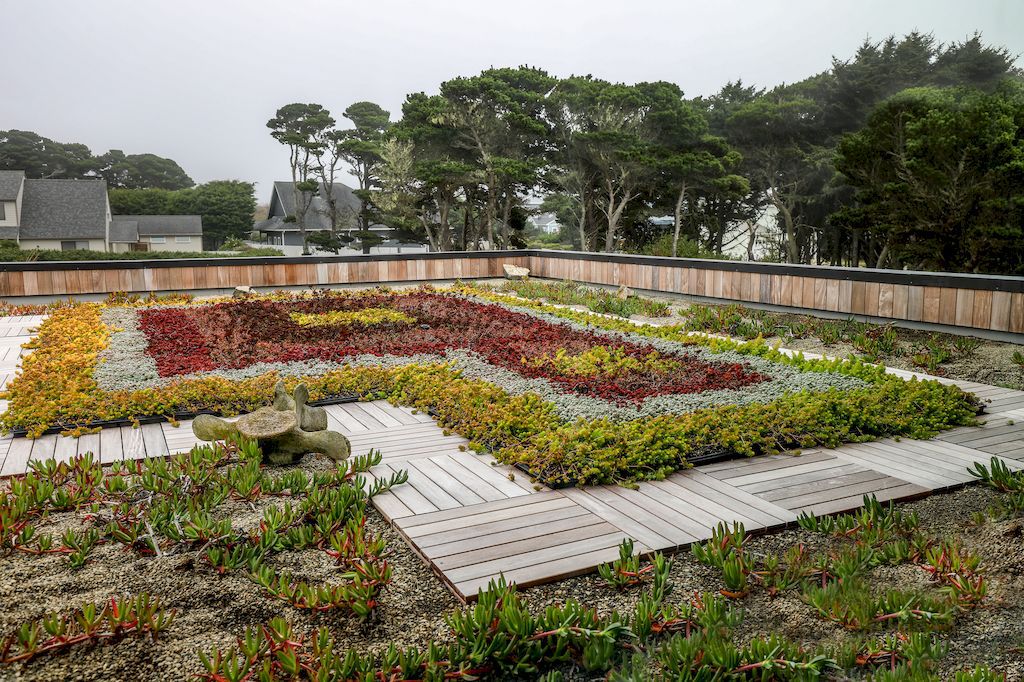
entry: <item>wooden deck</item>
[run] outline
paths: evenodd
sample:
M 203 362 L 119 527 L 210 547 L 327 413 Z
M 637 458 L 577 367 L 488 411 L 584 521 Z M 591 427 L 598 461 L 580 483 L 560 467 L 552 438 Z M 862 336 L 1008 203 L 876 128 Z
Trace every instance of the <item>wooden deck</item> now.
M 866 493 L 883 501 L 909 499 L 969 483 L 968 465 L 998 456 L 1013 469 L 1024 469 L 1024 392 L 966 382 L 953 382 L 989 401 L 984 426 L 950 430 L 929 441 L 887 440 L 706 465 L 673 474 L 663 481 L 640 483 L 636 489 L 608 486 L 552 490 L 533 484 L 518 471 L 470 451 L 466 438 L 446 434 L 429 416 L 379 401 L 328 406 L 330 427 L 348 435 L 355 455 L 379 449 L 384 461 L 371 473 L 380 477 L 405 469 L 409 482 L 375 498 L 374 505 L 460 598 L 470 602 L 489 581 L 501 574 L 525 587 L 591 571 L 616 557 L 621 540 L 632 537 L 638 552 L 673 551 L 708 538 L 716 523 L 742 521 L 749 531 L 769 531 L 793 524 L 800 513 L 828 514 L 857 509 Z M 0 438 L 0 477 L 24 473 L 30 460 L 51 457 L 65 459 L 90 450 L 106 462 L 187 451 L 197 442 L 186 421 L 179 427 L 163 424 L 108 429 L 76 439 L 50 435 L 36 440 Z M 0 318 L 0 383 L 13 373 L 23 344 L 40 318 Z M 890 370 L 908 378 L 914 373 Z

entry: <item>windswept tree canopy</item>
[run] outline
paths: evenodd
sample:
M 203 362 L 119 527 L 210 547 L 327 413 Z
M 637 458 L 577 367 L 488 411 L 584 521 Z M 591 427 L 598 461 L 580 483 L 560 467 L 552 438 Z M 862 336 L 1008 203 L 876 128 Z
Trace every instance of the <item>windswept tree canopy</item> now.
M 669 82 L 616 83 L 585 74 L 559 78 L 535 67 L 495 68 L 440 83 L 436 94 L 408 94 L 398 121 L 374 102 L 354 102 L 342 114 L 353 126 L 338 131 L 323 106 L 294 104 L 281 109 L 274 136 L 299 150 L 308 148 L 322 187 L 342 169 L 327 157 L 344 161 L 363 203 L 357 226 L 369 237 L 371 224 L 385 224 L 404 239 L 416 239 L 438 250 L 505 248 L 524 241 L 526 204 L 543 197 L 543 210 L 556 211 L 565 243 L 587 250 L 642 250 L 668 239 L 670 253 L 742 253 L 749 258 L 876 267 L 927 267 L 954 270 L 1019 271 L 1019 177 L 1015 175 L 1021 80 L 1014 56 L 975 35 L 961 42 L 940 45 L 931 34 L 914 32 L 863 43 L 851 58 L 835 58 L 826 70 L 795 83 L 766 88 L 736 80 L 709 97 L 687 98 L 679 86 Z
M 99 176 L 105 179 L 110 187 L 131 189 L 152 188 L 172 190 L 192 187 L 195 183 L 175 161 L 152 154 L 126 154 L 120 150 L 112 150 L 95 157 L 86 145 L 74 143 L 60 143 L 29 131 L 0 131 L 0 169 L 25 171 L 27 178 L 60 178 L 73 179 Z

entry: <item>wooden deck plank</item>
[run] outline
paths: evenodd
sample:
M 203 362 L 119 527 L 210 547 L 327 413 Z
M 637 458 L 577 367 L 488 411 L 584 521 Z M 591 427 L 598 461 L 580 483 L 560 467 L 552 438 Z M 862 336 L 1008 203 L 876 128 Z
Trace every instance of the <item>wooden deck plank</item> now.
M 574 488 L 570 488 L 561 491 L 564 495 L 602 519 L 609 522 L 624 532 L 627 536 L 644 545 L 655 548 L 667 548 L 675 545 L 673 541 L 604 501 L 591 494 L 589 490 Z
M 425 514 L 408 520 L 400 525 L 401 530 L 412 538 L 436 534 L 444 531 L 506 519 L 522 517 L 526 515 L 575 505 L 573 501 L 561 495 L 547 496 L 536 495 L 536 501 L 531 497 L 508 498 L 494 503 L 489 503 L 457 509 L 440 511 L 436 514 Z
M 435 509 L 439 510 L 456 508 L 464 506 L 429 478 L 416 469 L 411 467 L 402 468 L 408 472 L 408 484 L 417 490 L 422 496 L 426 498 Z
M 471 536 L 438 543 L 425 544 L 431 557 L 436 558 L 469 552 L 477 549 L 524 540 L 536 536 L 538 527 L 542 527 L 549 534 L 586 526 L 607 523 L 596 516 L 579 507 L 560 510 L 539 515 L 531 523 L 502 530 L 487 530 L 476 533 Z M 434 539 L 435 535 L 424 539 Z
M 423 423 L 416 416 L 412 414 L 410 409 L 392 405 L 386 401 L 383 400 L 372 403 L 393 418 L 400 422 L 404 426 L 413 425 Z
M 497 511 L 509 508 L 520 508 L 525 513 L 533 513 L 526 511 L 528 506 L 554 500 L 560 502 L 560 506 L 572 506 L 571 502 L 566 501 L 561 491 L 549 491 L 531 496 L 520 498 L 510 498 L 472 507 L 445 511 L 432 514 L 428 518 L 410 519 L 403 523 L 403 529 L 418 525 L 472 516 L 479 513 Z
M 795 520 L 796 516 L 788 510 L 779 507 L 756 496 L 729 485 L 713 477 L 704 474 L 697 469 L 686 470 L 668 477 L 678 482 L 686 481 L 687 483 L 709 488 L 735 501 L 731 506 L 743 509 L 742 513 L 757 520 L 761 517 L 765 526 L 769 526 L 787 524 Z
M 393 523 L 403 517 L 410 516 L 414 513 L 400 501 L 391 489 L 391 491 L 377 495 L 372 498 L 371 503 L 386 519 Z M 385 465 L 379 465 L 374 467 L 368 472 L 370 477 L 375 478 L 389 478 L 392 473 L 392 469 Z M 396 486 L 397 489 L 403 486 Z
M 428 514 L 435 511 L 438 511 L 438 507 L 433 504 L 416 486 L 410 485 L 399 485 L 390 490 L 398 499 L 404 505 L 414 514 L 419 515 Z M 390 468 L 392 472 L 397 471 L 394 467 L 384 464 L 379 466 Z M 414 475 L 410 472 L 410 477 Z
M 869 444 L 862 444 L 873 450 L 885 453 L 894 459 L 901 458 L 906 461 L 920 465 L 939 475 L 966 480 L 966 467 L 958 461 L 950 461 L 949 456 L 944 456 L 940 453 L 929 450 L 922 450 L 910 444 L 892 441 L 888 442 L 880 441 L 875 441 Z
M 43 461 L 53 458 L 56 450 L 57 441 L 60 436 L 57 434 L 49 434 L 34 440 L 30 456 L 30 460 Z
M 825 502 L 794 510 L 794 511 L 810 513 L 818 516 L 851 511 L 860 508 L 863 503 L 863 495 L 855 495 L 848 497 L 836 499 Z M 898 500 L 922 496 L 930 492 L 928 488 L 908 483 L 901 486 L 889 488 L 878 492 L 875 497 L 881 502 L 887 502 L 891 500 Z
M 788 469 L 794 466 L 805 466 L 815 462 L 828 461 L 835 458 L 820 450 L 799 455 L 783 454 L 766 457 L 753 457 L 741 459 L 735 459 L 713 465 L 714 469 L 710 471 L 706 470 L 704 466 L 699 467 L 701 471 L 723 480 L 763 472 Z
M 365 426 L 370 431 L 386 429 L 395 424 L 384 424 L 373 415 L 365 410 L 362 403 L 356 402 L 345 403 L 340 406 L 348 415 Z
M 647 501 L 642 497 L 638 500 L 625 495 L 625 488 L 614 485 L 600 485 L 586 489 L 587 493 L 629 517 L 636 523 L 640 523 L 672 543 L 671 547 L 679 547 L 697 541 L 703 535 L 700 528 L 694 527 L 696 535 L 668 520 L 672 515 L 666 512 L 666 508 L 662 506 L 661 513 L 655 513 L 654 504 L 643 504 Z
M 651 489 L 648 494 L 638 488 L 648 487 L 641 484 L 636 490 L 615 486 L 604 486 L 603 489 L 616 495 L 651 516 L 652 520 L 657 519 L 663 524 L 654 527 L 657 532 L 668 537 L 669 533 L 661 530 L 675 529 L 680 533 L 681 541 L 676 544 L 682 545 L 710 537 L 710 530 L 714 525 L 699 522 L 681 512 L 684 508 L 675 508 L 671 506 L 672 498 L 662 494 L 656 489 Z M 660 500 L 668 498 L 669 505 Z
M 537 535 L 535 527 L 532 536 L 521 540 L 491 545 L 456 554 L 437 556 L 431 551 L 431 560 L 437 568 L 448 573 L 458 569 L 482 565 L 539 550 L 560 547 L 571 543 L 602 536 L 615 534 L 621 538 L 622 532 L 610 524 L 594 516 L 575 519 L 578 523 L 574 527 L 558 531 L 543 527 L 543 535 Z M 492 570 L 485 569 L 482 575 L 494 574 Z M 459 576 L 451 575 L 452 580 L 457 580 Z
M 994 419 L 979 427 L 964 427 L 956 430 L 938 434 L 935 439 L 943 441 L 964 444 L 974 441 L 1005 433 L 1020 433 L 1024 439 L 1024 424 L 1014 423 L 1008 423 L 1012 420 Z
M 469 506 L 491 501 L 485 498 L 475 490 L 469 487 L 471 482 L 459 480 L 443 469 L 430 459 L 416 459 L 407 461 L 407 466 L 411 469 L 416 469 L 421 474 L 431 480 L 463 506 Z
M 14 438 L 11 443 L 2 467 L 0 470 L 0 476 L 5 476 L 20 475 L 25 473 L 27 469 L 27 464 L 30 457 L 33 446 L 33 440 L 26 438 Z
M 990 433 L 982 437 L 965 441 L 951 441 L 969 448 L 980 449 L 990 446 L 1009 442 L 1020 443 L 1024 443 L 1024 428 L 1020 428 L 1010 431 L 1005 431 L 997 433 Z
M 610 546 L 595 551 L 582 553 L 523 568 L 502 571 L 507 581 L 516 583 L 521 587 L 550 582 L 592 572 L 601 564 L 611 562 L 618 558 L 618 542 Z M 458 593 L 468 600 L 474 599 L 479 590 L 486 588 L 491 578 L 485 577 L 454 583 Z M 637 553 L 649 553 L 650 549 L 640 545 L 634 548 Z
M 101 457 L 100 461 L 104 464 L 110 464 L 116 461 L 122 461 L 124 452 L 123 448 L 120 427 L 104 428 L 99 434 L 100 440 L 100 449 Z
M 790 509 L 794 508 L 788 501 L 793 498 L 815 493 L 831 494 L 835 490 L 849 485 L 876 482 L 893 478 L 883 473 L 851 465 L 857 470 L 831 478 L 779 488 L 759 493 L 760 497 Z
M 78 445 L 77 440 L 71 437 L 58 435 L 55 446 L 54 458 L 59 462 L 69 462 L 76 457 Z
M 931 475 L 921 470 L 921 466 L 909 466 L 904 462 L 892 462 L 885 452 L 855 450 L 845 447 L 836 450 L 837 456 L 867 468 L 872 469 L 926 488 L 935 489 L 944 489 L 960 484 L 957 478 Z
M 151 458 L 165 456 L 169 453 L 168 447 L 161 424 L 144 424 L 140 427 L 145 445 L 146 455 Z
M 466 467 L 451 455 L 443 455 L 430 458 L 437 466 L 457 480 L 461 482 L 487 501 L 492 501 L 509 497 L 491 482 L 493 471 L 480 474 Z M 497 478 L 501 480 L 500 474 Z
M 983 452 L 989 455 L 997 455 L 1002 458 L 1015 460 L 1020 458 L 1024 453 L 1024 443 L 1005 443 L 997 445 L 984 447 Z
M 504 497 L 512 497 L 530 494 L 532 490 L 524 488 L 508 478 L 509 473 L 515 475 L 517 472 L 511 468 L 503 465 L 493 466 L 482 458 L 468 452 L 459 452 L 448 456 L 453 460 L 486 481 L 492 486 L 501 492 Z
M 125 460 L 143 459 L 146 455 L 145 444 L 141 428 L 136 428 L 129 426 L 120 427 L 121 433 L 122 452 Z
M 563 506 L 553 509 L 549 507 L 535 513 L 509 516 L 505 518 L 451 528 L 415 538 L 415 544 L 426 552 L 443 556 L 451 552 L 450 547 L 457 546 L 461 543 L 471 543 L 475 545 L 485 545 L 504 534 L 519 533 L 518 539 L 535 536 L 538 527 L 555 528 L 567 523 L 572 527 L 589 523 L 589 519 L 596 516 L 586 509 L 578 505 Z
M 393 429 L 388 433 L 371 433 L 361 437 L 349 436 L 349 440 L 353 447 L 370 446 L 380 449 L 408 449 L 427 445 L 438 447 L 465 445 L 469 442 L 458 435 L 445 435 L 438 427 L 424 427 L 427 425 L 420 425 L 414 430 Z
M 78 445 L 77 454 L 82 455 L 88 453 L 92 453 L 97 461 L 101 461 L 102 454 L 100 436 L 98 433 L 84 434 L 78 438 Z
M 357 433 L 368 432 L 370 429 L 361 422 L 353 417 L 344 409 L 344 405 L 338 404 L 325 406 L 325 411 L 327 412 L 330 428 L 337 430 L 350 437 Z
M 611 547 L 617 547 L 626 536 L 620 531 L 614 530 L 608 533 L 594 537 L 523 552 L 512 556 L 503 556 L 492 560 L 453 569 L 445 572 L 446 577 L 456 584 L 474 579 L 494 577 L 500 574 L 577 555 Z
M 2 471 L 5 460 L 14 439 L 10 436 L 0 436 L 0 471 Z
M 464 438 L 455 434 L 445 435 L 442 430 L 435 424 L 416 424 L 390 428 L 385 431 L 373 431 L 354 433 L 346 437 L 353 443 L 393 443 L 419 439 L 426 437 L 431 438 L 457 439 L 468 443 Z
M 782 480 L 773 479 L 756 483 L 752 483 L 742 486 L 745 491 L 766 499 L 770 499 L 764 494 L 768 492 L 786 489 L 790 487 L 808 483 L 816 483 L 830 480 L 837 477 L 854 473 L 865 471 L 863 467 L 843 461 L 840 466 L 806 472 L 797 476 L 788 477 Z
M 884 476 L 882 478 L 852 483 L 842 486 L 809 492 L 777 501 L 781 505 L 793 510 L 800 509 L 819 504 L 826 504 L 834 500 L 839 499 L 862 497 L 869 494 L 873 494 L 877 496 L 887 489 L 901 487 L 909 484 L 905 480 Z
M 730 523 L 737 520 L 750 529 L 764 528 L 765 524 L 736 510 L 732 500 L 728 499 L 729 504 L 721 504 L 718 500 L 723 497 L 716 491 L 702 488 L 696 485 L 686 485 L 686 481 L 677 481 L 670 478 L 665 480 L 649 482 L 654 486 L 662 489 L 682 501 L 681 503 L 698 507 L 717 519 L 715 526 L 720 521 Z
M 999 413 L 1024 408 L 1024 396 L 1016 396 L 1012 397 L 998 398 L 988 403 L 986 409 L 992 413 Z
M 715 477 L 731 485 L 743 488 L 748 485 L 766 482 L 773 482 L 808 473 L 815 473 L 820 471 L 844 466 L 845 462 L 834 457 L 795 466 L 767 470 L 733 477 Z
M 951 462 L 959 462 L 960 467 L 965 470 L 971 468 L 974 463 L 984 463 L 990 461 L 993 455 L 1002 456 L 997 453 L 989 453 L 988 448 L 982 449 L 968 448 L 960 445 L 935 441 L 904 441 L 910 447 L 923 452 L 930 452 L 942 457 Z M 1012 460 L 1007 460 L 1003 462 L 1012 470 L 1020 469 L 1022 465 Z
M 352 404 L 360 409 L 376 420 L 386 428 L 405 426 L 405 422 L 399 419 L 385 410 L 375 402 L 364 402 Z

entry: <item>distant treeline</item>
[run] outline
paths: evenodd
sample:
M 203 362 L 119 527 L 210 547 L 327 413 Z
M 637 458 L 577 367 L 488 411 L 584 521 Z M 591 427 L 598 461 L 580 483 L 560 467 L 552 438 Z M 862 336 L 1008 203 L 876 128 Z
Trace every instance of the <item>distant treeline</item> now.
M 535 67 L 501 68 L 440 83 L 439 94 L 413 93 L 406 98 L 398 122 L 373 102 L 357 102 L 343 113 L 352 125 L 340 130 L 330 112 L 315 104 L 287 104 L 268 124 L 273 136 L 289 148 L 300 230 L 312 195 L 344 168 L 356 177 L 364 208 L 357 218 L 359 230 L 380 222 L 441 249 L 503 248 L 523 243 L 525 197 L 538 189 L 547 197 L 543 208 L 558 214 L 563 240 L 583 249 L 718 254 L 742 244 L 750 256 L 792 262 L 1009 273 L 1024 273 L 1024 87 L 1011 53 L 985 44 L 979 35 L 953 44 L 938 44 L 930 34 L 913 33 L 863 44 L 851 58 L 834 59 L 830 69 L 799 82 L 767 89 L 732 81 L 711 97 L 687 98 L 677 85 L 666 82 L 619 84 L 588 76 L 557 78 Z M 332 220 L 341 236 L 353 218 L 335 209 Z M 650 217 L 672 217 L 652 224 Z
M 232 180 L 218 181 L 197 185 L 175 161 L 150 154 L 126 155 L 118 149 L 96 157 L 85 144 L 57 142 L 32 132 L 12 130 L 0 132 L 0 170 L 23 170 L 28 178 L 80 179 L 99 178 L 107 180 L 112 214 L 179 215 L 183 214 L 202 215 L 204 230 L 204 246 L 217 249 L 227 238 L 243 238 L 251 231 L 256 206 L 253 183 Z

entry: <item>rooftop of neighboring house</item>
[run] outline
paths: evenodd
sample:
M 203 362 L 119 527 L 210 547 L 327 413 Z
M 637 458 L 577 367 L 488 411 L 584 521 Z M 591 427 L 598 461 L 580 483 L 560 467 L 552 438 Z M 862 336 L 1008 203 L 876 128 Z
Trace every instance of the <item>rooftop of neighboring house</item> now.
M 138 237 L 155 236 L 201 236 L 203 232 L 202 227 L 202 217 L 198 215 L 117 215 L 113 217 L 113 224 L 123 223 L 134 224 Z M 114 228 L 112 223 L 111 234 L 111 241 L 119 241 L 114 239 Z M 129 225 L 118 230 L 130 230 Z
M 25 178 L 24 171 L 18 170 L 0 170 L 0 201 L 15 201 Z
M 255 229 L 261 231 L 295 231 L 299 229 L 296 222 L 284 220 L 288 217 L 294 215 L 295 206 L 294 183 L 286 181 L 276 181 L 273 187 L 267 220 L 256 222 Z M 336 201 L 343 228 L 355 227 L 355 219 L 361 208 L 361 200 L 354 194 L 354 190 L 346 185 L 336 182 L 333 186 L 333 195 Z M 306 216 L 306 229 L 311 231 L 332 229 L 328 213 L 327 190 L 322 184 L 319 194 L 313 198 Z M 382 225 L 372 225 L 370 229 L 389 229 Z
M 106 181 L 101 179 L 68 180 L 64 179 L 29 179 L 24 179 L 21 212 L 18 231 L 21 240 L 105 239 L 109 212 Z

